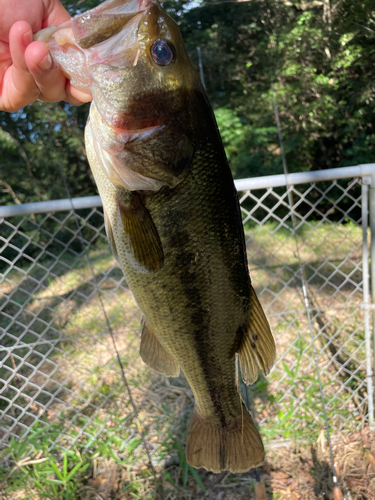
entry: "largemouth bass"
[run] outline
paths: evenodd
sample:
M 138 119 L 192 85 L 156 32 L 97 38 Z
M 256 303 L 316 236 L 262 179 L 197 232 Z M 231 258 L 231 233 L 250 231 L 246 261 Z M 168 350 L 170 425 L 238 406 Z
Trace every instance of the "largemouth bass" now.
M 144 315 L 140 355 L 150 367 L 167 376 L 177 376 L 182 368 L 194 394 L 195 406 L 187 438 L 187 460 L 194 467 L 215 471 L 244 472 L 264 461 L 264 449 L 260 435 L 239 394 L 235 360 L 238 353 L 243 378 L 248 384 L 255 383 L 259 370 L 268 375 L 275 359 L 275 343 L 265 316 L 249 277 L 245 242 L 238 198 L 214 116 L 198 75 L 189 58 L 177 25 L 154 0 L 108 0 L 96 8 L 78 16 L 60 26 L 43 30 L 36 38 L 48 41 L 53 56 L 76 87 L 93 94 L 93 99 L 85 133 L 87 156 L 103 202 L 107 235 L 113 252 Z

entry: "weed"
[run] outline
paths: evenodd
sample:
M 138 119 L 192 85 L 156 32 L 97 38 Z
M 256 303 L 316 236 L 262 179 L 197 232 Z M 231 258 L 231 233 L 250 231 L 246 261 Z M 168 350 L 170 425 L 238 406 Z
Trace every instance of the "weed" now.
M 26 490 L 28 494 L 25 498 L 33 497 L 36 490 L 40 499 L 73 500 L 81 498 L 80 493 L 85 477 L 85 473 L 90 466 L 90 462 L 77 450 L 64 451 L 57 457 L 50 455 L 46 450 L 49 444 L 47 440 L 41 439 L 44 429 L 40 429 L 24 442 L 17 442 L 12 438 L 6 451 L 7 458 L 13 465 L 7 475 L 7 486 L 4 493 Z M 47 434 L 50 438 L 59 433 L 56 431 L 50 433 L 47 429 Z M 2 472 L 5 476 L 6 471 L 3 466 Z
M 188 464 L 184 450 L 181 444 L 178 440 L 174 439 L 172 441 L 172 447 L 178 451 L 179 466 L 182 474 L 182 487 L 186 487 L 188 480 L 189 473 L 193 477 L 196 483 L 205 494 L 206 489 L 196 469 Z M 171 480 L 170 475 L 169 478 Z

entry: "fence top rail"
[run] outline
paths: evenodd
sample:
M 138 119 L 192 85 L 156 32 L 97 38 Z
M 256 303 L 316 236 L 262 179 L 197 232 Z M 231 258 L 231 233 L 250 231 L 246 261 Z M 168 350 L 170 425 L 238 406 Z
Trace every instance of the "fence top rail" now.
M 72 203 L 75 210 L 87 208 L 93 208 L 102 206 L 102 202 L 100 196 L 91 196 L 68 199 L 64 199 L 30 203 L 17 205 L 0 206 L 0 218 L 4 218 L 12 216 L 42 213 L 64 211 L 68 211 L 72 209 Z
M 317 171 L 293 173 L 286 175 L 283 174 L 235 180 L 235 186 L 238 191 L 245 191 L 263 189 L 308 183 L 349 178 L 356 178 L 371 177 L 370 184 L 375 188 L 375 163 L 355 166 L 330 169 Z M 89 196 L 70 199 L 64 199 L 15 205 L 0 206 L 0 218 L 23 215 L 71 210 L 73 204 L 74 210 L 101 207 L 102 203 L 100 196 Z
M 330 180 L 334 180 L 348 178 L 355 178 L 372 177 L 373 181 L 370 183 L 375 186 L 375 163 L 355 166 L 336 168 L 316 171 L 292 173 L 287 175 L 282 174 L 278 175 L 260 177 L 236 180 L 235 184 L 238 191 L 244 191 L 280 187 L 288 185 L 293 185 L 318 182 Z

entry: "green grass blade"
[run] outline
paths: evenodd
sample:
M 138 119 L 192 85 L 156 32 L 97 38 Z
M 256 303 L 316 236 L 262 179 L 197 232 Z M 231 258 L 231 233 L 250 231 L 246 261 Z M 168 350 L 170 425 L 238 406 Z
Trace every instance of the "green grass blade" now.
M 189 467 L 190 467 L 187 461 L 186 461 L 184 465 L 183 476 L 183 486 L 185 487 L 187 483 L 187 480 L 189 471 Z
M 289 369 L 285 363 L 284 361 L 283 364 L 284 369 L 288 375 L 291 379 L 294 379 L 295 377 L 294 373 Z
M 189 465 L 189 469 L 195 480 L 198 485 L 205 494 L 206 490 L 206 489 L 196 469 Z
M 54 462 L 51 460 L 50 464 L 52 467 L 55 473 L 60 480 L 64 482 L 64 477 L 63 475 Z
M 63 457 L 63 474 L 64 480 L 66 480 L 68 473 L 68 467 L 67 458 L 67 454 L 65 453 Z
M 80 462 L 74 466 L 67 476 L 66 481 L 67 479 L 67 482 L 71 480 L 75 474 L 79 471 L 82 472 L 88 468 L 89 464 L 84 464 L 84 462 Z M 86 466 L 84 468 L 84 465 Z

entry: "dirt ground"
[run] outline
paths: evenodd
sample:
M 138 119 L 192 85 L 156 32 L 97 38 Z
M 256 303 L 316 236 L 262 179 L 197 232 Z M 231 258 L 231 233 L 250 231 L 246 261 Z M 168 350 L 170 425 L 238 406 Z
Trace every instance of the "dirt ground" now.
M 142 470 L 123 469 L 112 461 L 101 462 L 96 476 L 89 479 L 85 499 L 124 500 L 135 498 L 129 490 L 123 490 L 134 481 L 143 481 L 144 485 L 143 494 L 145 498 L 153 498 L 157 489 L 159 499 L 172 500 L 212 499 L 219 500 L 268 500 L 272 499 L 285 500 L 304 500 L 333 499 L 333 485 L 328 444 L 322 431 L 317 442 L 313 446 L 291 443 L 275 446 L 268 450 L 266 463 L 257 470 L 252 470 L 244 474 L 233 474 L 229 473 L 213 474 L 202 470 L 198 472 L 207 491 L 203 493 L 192 475 L 188 477 L 186 485 L 183 486 L 183 470 L 177 462 L 162 470 L 156 468 L 157 487 L 154 478 L 141 479 Z M 332 440 L 335 468 L 343 498 L 347 500 L 375 500 L 375 432 L 367 429 L 361 432 L 343 436 L 335 436 Z M 266 497 L 256 496 L 255 489 L 257 480 L 265 484 Z M 169 475 L 170 480 L 165 479 Z

